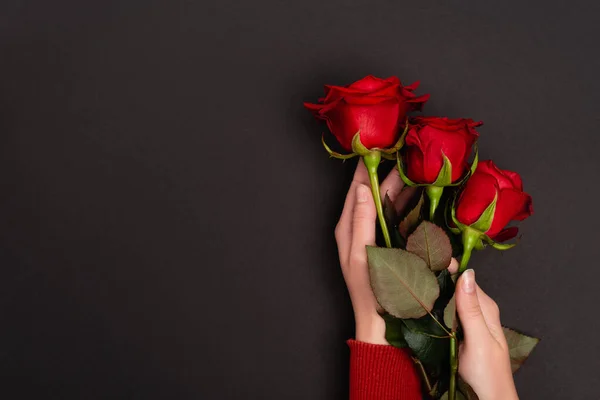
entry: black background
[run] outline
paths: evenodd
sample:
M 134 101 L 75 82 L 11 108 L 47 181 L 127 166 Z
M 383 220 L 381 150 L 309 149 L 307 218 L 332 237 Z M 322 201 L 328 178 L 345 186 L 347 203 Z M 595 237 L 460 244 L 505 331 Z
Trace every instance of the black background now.
M 480 284 L 500 303 L 504 323 L 544 339 L 516 378 L 522 399 L 599 399 L 598 295 L 599 244 L 598 187 L 600 140 L 600 58 L 598 48 L 600 3 L 593 0 L 555 1 L 476 1 L 332 0 L 276 1 L 4 0 L 0 5 L 0 397 L 6 399 L 342 399 L 347 397 L 347 340 L 353 333 L 350 304 L 338 265 L 333 230 L 354 165 L 328 159 L 319 141 L 323 128 L 301 107 L 302 100 L 317 100 L 324 84 L 347 84 L 367 74 L 400 76 L 404 83 L 422 80 L 421 93 L 432 93 L 425 114 L 482 119 L 480 150 L 484 159 L 492 158 L 502 167 L 520 172 L 534 200 L 536 215 L 522 225 L 523 239 L 517 249 L 501 254 L 488 250 L 475 256 Z

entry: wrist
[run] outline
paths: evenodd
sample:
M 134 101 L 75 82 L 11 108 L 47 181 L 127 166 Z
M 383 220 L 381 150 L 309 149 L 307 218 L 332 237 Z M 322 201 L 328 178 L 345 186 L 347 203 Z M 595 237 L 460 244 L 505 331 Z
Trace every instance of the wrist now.
M 357 341 L 373 344 L 390 345 L 385 338 L 385 322 L 381 316 L 376 312 L 359 315 L 355 315 L 356 328 L 355 337 Z
M 488 395 L 482 395 L 478 397 L 482 400 L 519 400 L 515 385 L 511 375 L 510 379 L 503 380 L 503 382 L 497 382 L 499 383 L 493 390 L 488 392 Z

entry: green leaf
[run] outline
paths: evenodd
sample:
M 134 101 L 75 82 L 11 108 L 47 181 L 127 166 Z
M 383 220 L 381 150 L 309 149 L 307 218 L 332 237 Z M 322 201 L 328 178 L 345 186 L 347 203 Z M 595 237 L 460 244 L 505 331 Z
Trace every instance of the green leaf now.
M 444 314 L 443 318 L 445 325 L 453 331 L 456 331 L 457 327 L 456 314 L 456 309 L 455 296 L 453 295 L 449 302 L 444 310 Z
M 386 324 L 385 338 L 389 344 L 395 347 L 400 348 L 404 348 L 408 346 L 404 338 L 402 331 L 404 325 L 401 319 L 392 316 L 388 314 L 382 316 Z
M 402 236 L 406 238 L 418 226 L 420 219 L 421 215 L 421 211 L 424 203 L 424 197 L 422 191 L 419 196 L 419 200 L 415 206 L 402 220 L 399 225 L 399 231 Z
M 458 380 L 458 385 L 457 385 L 459 390 L 464 396 L 466 400 L 479 400 L 478 396 L 477 395 L 470 385 L 468 385 L 459 375 Z
M 436 271 L 447 269 L 450 263 L 452 255 L 452 247 L 449 239 L 443 229 L 432 223 L 424 220 L 409 237 L 407 241 L 407 245 L 406 249 L 422 258 L 427 264 L 431 270 Z
M 443 161 L 443 165 L 440 171 L 436 180 L 432 185 L 433 186 L 443 187 L 452 184 L 452 166 L 450 161 L 442 151 Z
M 380 304 L 387 312 L 398 318 L 419 318 L 431 311 L 440 289 L 435 276 L 420 257 L 401 249 L 383 248 L 367 246 L 367 251 L 371 283 L 374 293 Z
M 506 327 L 502 327 L 508 344 L 511 363 L 511 368 L 513 373 L 517 371 L 526 360 L 535 347 L 539 343 L 540 339 L 528 336 Z
M 405 326 L 403 329 L 403 337 L 417 359 L 422 363 L 429 375 L 435 378 L 439 377 L 442 372 L 449 364 L 449 351 L 450 341 L 447 334 L 435 320 L 429 314 L 419 319 L 407 319 L 403 320 Z
M 497 192 L 494 199 L 483 212 L 477 221 L 470 226 L 470 227 L 483 233 L 487 231 L 491 226 L 494 217 L 498 196 Z
M 457 391 L 456 394 L 456 400 L 467 400 L 463 394 L 459 391 Z M 446 393 L 444 393 L 440 399 L 441 400 L 448 400 L 449 396 L 447 391 Z

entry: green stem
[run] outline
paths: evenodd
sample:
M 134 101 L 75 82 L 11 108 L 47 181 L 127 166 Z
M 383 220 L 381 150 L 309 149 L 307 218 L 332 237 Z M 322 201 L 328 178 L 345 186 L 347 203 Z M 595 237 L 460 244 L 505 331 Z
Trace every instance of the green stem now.
M 448 400 L 456 400 L 456 381 L 458 369 L 458 365 L 457 342 L 456 334 L 457 333 L 453 332 L 450 341 L 450 377 L 448 395 Z
M 464 249 L 462 255 L 458 272 L 460 273 L 464 272 L 467 268 L 468 263 L 470 259 L 473 249 L 476 248 L 478 242 L 480 241 L 481 233 L 469 227 L 465 227 L 462 233 L 462 240 Z
M 378 167 L 381 161 L 381 153 L 378 151 L 372 151 L 362 157 L 367 169 L 370 181 L 373 198 L 375 203 L 380 224 L 386 245 L 386 247 L 390 248 L 392 247 L 391 240 L 387 225 L 383 211 L 383 207 L 380 193 L 378 173 L 377 174 Z
M 430 213 L 429 217 L 430 221 L 433 221 L 436 210 L 438 208 L 440 201 L 444 188 L 436 186 L 428 186 L 425 188 L 425 192 L 426 192 L 430 201 Z

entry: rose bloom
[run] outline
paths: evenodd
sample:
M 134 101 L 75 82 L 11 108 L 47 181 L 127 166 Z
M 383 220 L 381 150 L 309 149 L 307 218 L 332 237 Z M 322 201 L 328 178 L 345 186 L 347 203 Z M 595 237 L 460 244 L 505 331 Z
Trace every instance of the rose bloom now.
M 456 204 L 456 219 L 467 226 L 476 222 L 485 210 L 494 200 L 497 195 L 497 203 L 490 228 L 484 233 L 491 238 L 499 242 L 511 239 L 517 235 L 519 229 L 515 227 L 504 229 L 511 220 L 523 220 L 533 214 L 532 197 L 524 192 L 522 180 L 518 173 L 500 169 L 491 161 L 483 161 L 478 164 L 475 172 L 468 180 Z
M 403 158 L 407 177 L 415 183 L 426 184 L 435 182 L 444 163 L 443 155 L 449 159 L 452 169 L 451 179 L 452 183 L 461 179 L 469 167 L 468 160 L 473 145 L 479 136 L 475 128 L 483 124 L 480 122 L 476 122 L 471 119 L 451 119 L 443 117 L 419 117 L 411 119 L 408 133 L 406 137 Z
M 325 85 L 326 96 L 318 100 L 321 104 L 304 103 L 305 107 L 313 112 L 316 118 L 325 120 L 330 130 L 345 150 L 352 151 L 352 138 L 359 132 L 361 143 L 368 149 L 379 148 L 383 149 L 393 147 L 399 139 L 399 130 L 404 127 L 407 112 L 420 109 L 428 99 L 430 95 L 416 96 L 413 92 L 418 86 L 418 82 L 408 86 L 404 87 L 397 77 L 382 79 L 370 75 L 345 87 Z

